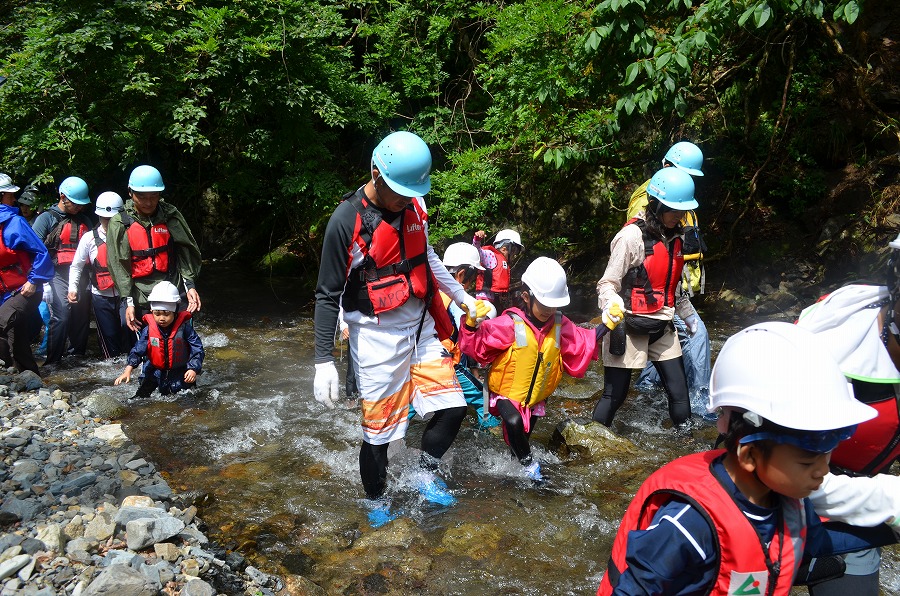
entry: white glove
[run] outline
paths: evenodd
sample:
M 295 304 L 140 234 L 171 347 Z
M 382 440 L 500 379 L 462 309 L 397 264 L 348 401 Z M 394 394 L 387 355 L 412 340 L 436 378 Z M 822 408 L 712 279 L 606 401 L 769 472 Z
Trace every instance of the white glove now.
M 496 306 L 493 305 L 493 303 L 487 302 L 486 303 L 490 308 L 488 314 L 483 318 L 492 319 L 494 318 L 498 315 Z M 479 323 L 484 319 L 479 319 Z
M 699 318 L 696 314 L 692 314 L 684 319 L 685 324 L 690 335 L 693 336 L 697 331 L 699 327 Z
M 43 283 L 43 292 L 42 301 L 49 305 L 52 301 L 52 286 L 48 283 Z
M 460 306 L 462 308 L 464 304 L 465 306 L 464 310 L 471 315 L 474 315 L 477 311 L 476 299 L 467 293 L 465 293 Z
M 617 293 L 608 301 L 602 312 L 602 321 L 606 326 L 611 328 L 616 326 L 622 319 L 624 317 L 625 307 L 623 299 Z M 618 308 L 617 309 L 613 308 L 615 304 Z
M 324 363 L 318 363 L 315 365 L 316 371 L 314 381 L 314 394 L 315 400 L 326 406 L 327 408 L 332 409 L 336 407 L 339 397 L 339 376 L 333 361 Z

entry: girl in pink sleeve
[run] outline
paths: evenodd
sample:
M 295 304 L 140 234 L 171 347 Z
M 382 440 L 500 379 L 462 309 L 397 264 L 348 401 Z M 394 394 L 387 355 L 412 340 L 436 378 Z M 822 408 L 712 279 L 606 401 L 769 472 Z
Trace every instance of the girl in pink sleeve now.
M 532 456 L 529 439 L 537 417 L 545 415 L 545 400 L 556 390 L 563 372 L 575 377 L 583 377 L 591 362 L 598 359 L 599 347 L 595 330 L 578 327 L 557 310 L 570 303 L 565 271 L 554 259 L 540 257 L 529 265 L 522 277 L 522 290 L 516 297 L 518 305 L 504 311 L 501 316 L 482 322 L 470 312 L 461 328 L 459 345 L 462 351 L 478 361 L 491 363 L 487 382 L 490 393 L 489 412 L 501 417 L 504 439 L 523 467 L 526 475 L 538 484 L 543 481 L 539 464 Z

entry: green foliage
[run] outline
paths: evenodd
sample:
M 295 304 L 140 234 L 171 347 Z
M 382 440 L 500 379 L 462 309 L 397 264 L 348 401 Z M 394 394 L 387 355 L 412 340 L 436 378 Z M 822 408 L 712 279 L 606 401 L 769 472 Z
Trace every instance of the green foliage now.
M 701 144 L 722 179 L 718 186 L 733 208 L 800 212 L 823 187 L 817 169 L 838 163 L 858 142 L 835 117 L 834 73 L 849 63 L 836 49 L 848 28 L 885 0 L 514 0 L 502 3 L 455 0 L 388 0 L 340 3 L 323 0 L 161 0 L 150 2 L 135 0 L 20 0 L 13 2 L 0 33 L 0 74 L 10 78 L 0 90 L 0 168 L 23 180 L 53 183 L 72 173 L 84 176 L 95 190 L 122 189 L 128 171 L 139 162 L 160 166 L 172 195 L 199 219 L 202 194 L 210 190 L 239 214 L 251 208 L 270 216 L 280 236 L 316 237 L 341 194 L 365 181 L 371 148 L 388 130 L 411 129 L 429 141 L 435 157 L 434 189 L 428 200 L 435 242 L 506 225 L 516 227 L 550 250 L 595 252 L 621 222 L 620 206 L 672 142 L 686 137 Z M 873 136 L 896 132 L 896 120 L 879 116 Z

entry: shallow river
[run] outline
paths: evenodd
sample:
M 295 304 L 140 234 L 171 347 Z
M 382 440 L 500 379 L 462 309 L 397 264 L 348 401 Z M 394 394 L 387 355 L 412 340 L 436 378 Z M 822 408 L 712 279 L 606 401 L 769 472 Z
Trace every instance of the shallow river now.
M 390 484 L 394 507 L 402 513 L 400 519 L 376 531 L 369 528 L 360 500 L 363 495 L 358 473 L 359 428 L 358 407 L 326 411 L 313 398 L 311 292 L 292 280 L 245 279 L 241 284 L 227 283 L 243 274 L 229 267 L 215 266 L 211 276 L 221 282 L 203 292 L 204 308 L 195 323 L 206 347 L 206 361 L 196 395 L 132 402 L 124 422 L 128 434 L 150 454 L 176 491 L 201 491 L 212 495 L 202 513 L 212 536 L 227 546 L 238 546 L 258 566 L 272 573 L 302 574 L 332 593 L 513 594 L 593 594 L 604 570 L 617 525 L 634 491 L 651 471 L 677 456 L 709 448 L 716 435 L 711 424 L 698 419 L 693 438 L 676 439 L 669 428 L 663 394 L 631 392 L 612 429 L 635 444 L 635 450 L 593 461 L 586 455 L 562 454 L 549 448 L 555 426 L 566 418 L 588 420 L 602 382 L 602 367 L 596 364 L 581 381 L 565 378 L 531 440 L 550 483 L 537 490 L 522 479 L 520 465 L 511 461 L 501 437 L 476 430 L 470 416 L 444 462 L 444 475 L 459 502 L 448 510 L 423 503 L 411 484 L 423 424 L 414 422 L 406 444 L 391 446 Z M 121 359 L 68 366 L 46 379 L 69 390 L 88 392 L 103 387 L 125 401 L 137 387 L 111 387 L 124 365 Z M 891 551 L 882 567 L 882 585 L 886 594 L 900 593 L 897 551 Z M 706 319 L 716 352 L 735 325 Z

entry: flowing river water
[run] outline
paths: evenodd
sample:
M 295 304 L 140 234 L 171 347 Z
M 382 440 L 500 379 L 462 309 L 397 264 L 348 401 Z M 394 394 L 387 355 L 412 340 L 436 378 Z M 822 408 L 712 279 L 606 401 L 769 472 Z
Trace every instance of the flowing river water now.
M 501 437 L 477 430 L 471 414 L 443 463 L 443 474 L 459 502 L 447 509 L 423 503 L 412 484 L 423 423 L 413 421 L 406 445 L 391 445 L 390 489 L 398 519 L 375 531 L 367 523 L 358 471 L 359 411 L 352 404 L 328 412 L 313 399 L 313 335 L 311 291 L 298 280 L 257 278 L 229 265 L 212 266 L 210 287 L 203 290 L 204 307 L 194 323 L 205 344 L 206 360 L 195 395 L 132 401 L 123 422 L 127 432 L 154 460 L 175 490 L 208 493 L 202 513 L 212 537 L 247 554 L 255 565 L 270 573 L 303 575 L 332 594 L 594 594 L 599 583 L 620 518 L 634 492 L 649 473 L 677 456 L 710 448 L 716 434 L 713 424 L 697 419 L 692 438 L 677 438 L 669 428 L 663 393 L 631 391 L 611 430 L 629 441 L 599 456 L 551 448 L 555 426 L 565 419 L 588 420 L 602 382 L 602 365 L 594 365 L 583 380 L 565 377 L 531 439 L 550 484 L 536 489 L 523 479 L 520 464 L 511 460 Z M 125 362 L 123 358 L 66 365 L 46 379 L 83 395 L 101 388 L 127 401 L 137 386 L 111 387 Z M 890 547 L 882 567 L 882 587 L 885 594 L 900 594 L 900 565 L 895 547 Z M 738 324 L 706 319 L 715 352 Z M 596 315 L 587 304 L 585 316 L 570 315 L 576 322 Z

